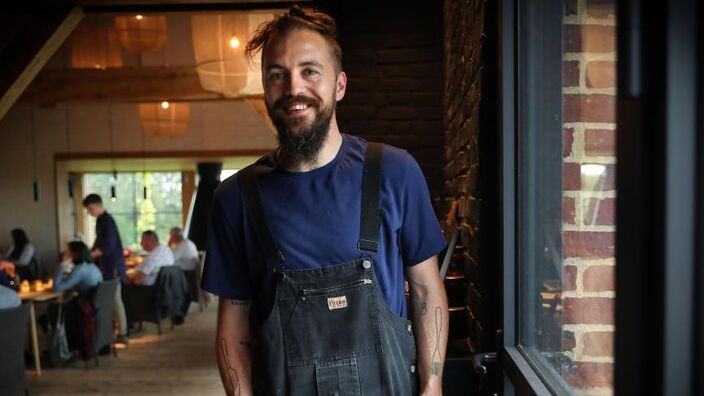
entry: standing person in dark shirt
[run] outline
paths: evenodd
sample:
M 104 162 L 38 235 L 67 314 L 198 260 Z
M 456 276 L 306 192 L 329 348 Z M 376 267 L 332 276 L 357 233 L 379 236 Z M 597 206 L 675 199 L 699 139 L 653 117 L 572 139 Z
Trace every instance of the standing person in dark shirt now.
M 96 194 L 90 194 L 83 199 L 83 205 L 89 214 L 96 217 L 96 238 L 91 252 L 91 256 L 99 265 L 102 271 L 104 280 L 110 280 L 119 276 L 121 283 L 126 282 L 125 260 L 124 260 L 122 243 L 120 237 L 116 224 L 113 218 L 104 208 L 101 197 Z M 125 311 L 121 295 L 121 287 L 119 282 L 118 284 L 115 301 L 115 318 L 118 324 L 118 335 L 115 341 L 126 344 L 127 342 L 127 329 Z

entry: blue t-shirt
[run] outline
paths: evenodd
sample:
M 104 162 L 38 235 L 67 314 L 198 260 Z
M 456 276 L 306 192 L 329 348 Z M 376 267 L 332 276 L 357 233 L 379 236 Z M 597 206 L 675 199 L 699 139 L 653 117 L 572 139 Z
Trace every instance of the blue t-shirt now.
M 323 167 L 307 172 L 289 172 L 277 167 L 274 152 L 259 159 L 256 163 L 274 167 L 273 171 L 258 178 L 264 209 L 272 234 L 285 258 L 284 269 L 304 269 L 339 264 L 370 255 L 357 249 L 360 231 L 362 173 L 367 141 L 358 137 L 343 135 L 342 145 L 335 158 Z M 431 203 L 427 184 L 417 163 L 406 151 L 386 145 L 384 149 L 381 162 L 381 183 L 379 203 L 383 214 L 380 232 L 380 250 L 374 255 L 375 271 L 382 294 L 392 312 L 405 317 L 407 312 L 404 290 L 404 268 L 417 264 L 439 253 L 446 244 Z M 244 211 L 236 174 L 221 183 L 216 190 L 208 235 L 208 245 L 202 283 L 203 289 L 225 298 L 253 301 L 253 318 L 255 325 L 259 325 L 271 309 L 275 293 L 275 277 L 272 269 L 268 269 L 260 250 L 249 218 Z

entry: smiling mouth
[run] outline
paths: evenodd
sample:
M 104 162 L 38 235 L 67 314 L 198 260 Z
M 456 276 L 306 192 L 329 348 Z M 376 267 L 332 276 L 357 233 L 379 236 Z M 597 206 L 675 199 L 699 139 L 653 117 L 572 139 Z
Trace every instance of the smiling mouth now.
M 304 103 L 294 103 L 296 104 L 291 104 L 285 107 L 286 112 L 290 115 L 296 115 L 300 114 L 304 112 L 311 107 L 312 107 L 312 104 Z

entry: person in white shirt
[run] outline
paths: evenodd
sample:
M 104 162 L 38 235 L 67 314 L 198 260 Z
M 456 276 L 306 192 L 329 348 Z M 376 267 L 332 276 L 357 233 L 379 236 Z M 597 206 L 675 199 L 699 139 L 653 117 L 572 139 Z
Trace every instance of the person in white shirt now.
M 170 231 L 169 246 L 172 250 L 174 256 L 175 264 L 181 267 L 185 271 L 191 271 L 196 269 L 199 262 L 199 254 L 195 243 L 188 239 L 184 238 L 182 229 L 178 227 L 173 227 Z
M 166 246 L 160 244 L 157 234 L 153 231 L 149 230 L 144 232 L 141 237 L 141 245 L 148 254 L 144 260 L 137 268 L 135 273 L 130 279 L 130 283 L 135 284 L 148 285 L 154 285 L 160 268 L 166 266 L 174 265 L 174 257 L 170 249 Z

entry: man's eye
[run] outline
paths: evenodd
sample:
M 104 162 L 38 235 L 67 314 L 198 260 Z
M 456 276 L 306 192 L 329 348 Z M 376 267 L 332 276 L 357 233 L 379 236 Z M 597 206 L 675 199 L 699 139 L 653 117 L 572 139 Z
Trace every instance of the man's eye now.
M 317 70 L 311 69 L 305 69 L 303 72 L 304 75 L 307 76 L 312 76 L 320 74 Z
M 284 78 L 284 73 L 280 72 L 273 72 L 269 74 L 269 79 L 272 80 L 280 80 Z

